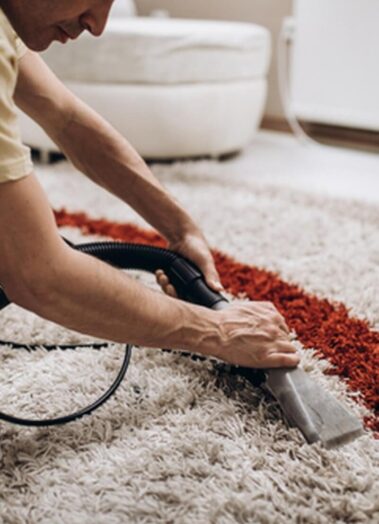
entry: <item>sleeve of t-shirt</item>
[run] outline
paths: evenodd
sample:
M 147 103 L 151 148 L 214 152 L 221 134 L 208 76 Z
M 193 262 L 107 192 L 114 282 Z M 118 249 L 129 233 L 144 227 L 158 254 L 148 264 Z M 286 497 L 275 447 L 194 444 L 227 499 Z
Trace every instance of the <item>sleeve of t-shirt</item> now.
M 15 36 L 15 45 L 17 60 L 19 60 L 24 56 L 28 49 L 21 39 L 16 35 Z
M 15 87 L 17 82 L 18 66 L 18 59 L 26 53 L 26 48 L 20 39 L 16 39 L 14 46 L 9 43 L 6 38 L 0 38 L 0 183 L 19 179 L 31 173 L 33 167 L 29 148 L 23 145 L 20 134 L 17 119 L 16 107 L 13 98 Z

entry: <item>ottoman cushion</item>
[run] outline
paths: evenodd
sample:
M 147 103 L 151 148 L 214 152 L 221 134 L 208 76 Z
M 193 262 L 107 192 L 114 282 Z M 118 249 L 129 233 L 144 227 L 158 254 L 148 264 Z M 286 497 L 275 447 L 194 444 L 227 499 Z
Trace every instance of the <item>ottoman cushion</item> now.
M 75 82 L 123 84 L 176 84 L 238 81 L 265 77 L 268 69 L 270 57 L 270 34 L 265 28 L 251 24 L 230 22 L 143 18 L 110 18 L 104 35 L 100 38 L 95 39 L 85 32 L 77 41 L 67 43 L 64 48 L 59 44 L 54 44 L 44 54 L 44 59 L 62 80 Z

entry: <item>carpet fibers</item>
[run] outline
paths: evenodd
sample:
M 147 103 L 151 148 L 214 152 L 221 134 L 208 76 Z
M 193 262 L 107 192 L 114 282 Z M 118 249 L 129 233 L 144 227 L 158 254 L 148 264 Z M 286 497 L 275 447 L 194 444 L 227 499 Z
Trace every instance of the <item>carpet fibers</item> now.
M 374 437 L 378 429 L 378 404 L 379 302 L 376 295 L 379 282 L 379 209 L 366 204 L 328 199 L 254 181 L 245 176 L 227 176 L 217 170 L 217 163 L 201 162 L 154 167 L 155 173 L 201 225 L 214 251 L 217 265 L 228 294 L 239 299 L 272 300 L 285 316 L 302 357 L 302 365 L 315 379 L 365 421 L 366 434 L 352 444 L 337 450 L 326 450 L 318 445 L 308 446 L 297 429 L 288 428 L 276 403 L 259 389 L 206 363 L 150 348 L 135 348 L 127 378 L 115 397 L 92 416 L 60 428 L 27 429 L 0 424 L 0 522 L 9 523 L 202 523 L 373 523 L 379 521 L 379 441 Z M 124 347 L 112 343 L 107 349 L 45 352 L 42 348 L 29 353 L 1 345 L 0 409 L 28 415 L 55 415 L 79 407 L 102 392 L 120 365 Z M 72 240 L 111 239 L 159 244 L 163 241 L 129 208 L 75 172 L 67 163 L 38 168 L 39 177 L 49 196 L 61 233 Z M 98 342 L 45 321 L 13 305 L 0 312 L 0 339 L 38 344 L 48 343 L 91 344 Z M 152 276 L 132 273 L 146 285 L 155 286 Z

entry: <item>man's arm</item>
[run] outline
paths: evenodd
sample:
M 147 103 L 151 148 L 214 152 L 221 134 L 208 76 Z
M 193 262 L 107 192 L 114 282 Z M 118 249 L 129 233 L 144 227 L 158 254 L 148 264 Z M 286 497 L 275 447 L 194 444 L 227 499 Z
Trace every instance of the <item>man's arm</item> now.
M 158 347 L 180 348 L 215 356 L 232 363 L 254 367 L 296 366 L 299 360 L 295 349 L 288 339 L 288 330 L 282 318 L 270 303 L 237 304 L 219 312 L 184 302 L 150 290 L 118 270 L 92 257 L 69 248 L 59 236 L 51 209 L 44 193 L 35 176 L 31 174 L 21 180 L 0 184 L 0 282 L 9 298 L 17 304 L 61 325 L 95 336 L 115 341 Z
M 152 346 L 185 347 L 194 351 L 209 347 L 212 337 L 216 338 L 218 330 L 215 318 L 201 307 L 193 306 L 149 289 L 130 278 L 123 272 L 93 258 L 69 248 L 59 236 L 48 201 L 35 176 L 32 174 L 18 181 L 0 184 L 0 282 L 10 299 L 17 304 L 61 325 L 89 334 L 118 342 L 130 342 L 136 344 Z M 209 341 L 203 344 L 209 335 Z
M 60 82 L 38 55 L 29 51 L 20 62 L 19 78 L 15 98 L 17 104 L 36 121 L 41 125 L 76 167 L 94 181 L 116 195 L 132 207 L 166 238 L 169 242 L 174 243 L 185 235 L 198 232 L 198 228 L 190 217 L 153 175 L 148 167 L 127 140 L 100 116 L 72 93 Z
M 238 304 L 219 312 L 188 304 L 150 290 L 126 276 L 122 272 L 86 255 L 72 250 L 59 237 L 47 199 L 35 176 L 31 175 L 16 182 L 0 184 L 0 282 L 11 300 L 43 317 L 75 330 L 111 340 L 151 346 L 181 348 L 216 356 L 230 362 L 252 367 L 296 366 L 299 360 L 288 336 L 288 330 L 283 319 L 270 303 Z M 16 102 L 35 120 L 42 125 L 76 165 L 94 180 L 116 194 L 133 207 L 173 243 L 185 235 L 194 238 L 193 245 L 206 251 L 207 247 L 197 227 L 186 213 L 162 187 L 128 143 L 102 119 L 76 98 L 61 84 L 37 55 L 28 52 L 20 63 L 20 79 L 16 92 Z

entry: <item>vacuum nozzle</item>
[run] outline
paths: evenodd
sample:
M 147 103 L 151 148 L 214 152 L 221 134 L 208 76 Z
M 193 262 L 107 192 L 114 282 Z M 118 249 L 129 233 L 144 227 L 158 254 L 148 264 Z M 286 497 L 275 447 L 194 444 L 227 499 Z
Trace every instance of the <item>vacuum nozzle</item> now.
M 286 418 L 291 425 L 298 427 L 309 444 L 321 441 L 326 448 L 342 446 L 363 434 L 364 430 L 361 421 L 315 381 L 303 370 L 299 368 L 278 368 L 265 370 L 266 380 L 262 386 L 270 392 L 278 402 Z M 221 301 L 214 304 L 211 308 L 220 310 L 228 306 L 228 302 Z M 248 376 L 247 368 L 240 368 L 242 376 Z
M 361 421 L 351 413 L 333 396 L 320 386 L 301 368 L 292 369 L 271 369 L 266 372 L 267 379 L 264 386 L 278 401 L 289 423 L 299 428 L 309 444 L 319 441 L 327 448 L 337 447 L 346 444 L 362 434 L 364 430 Z

